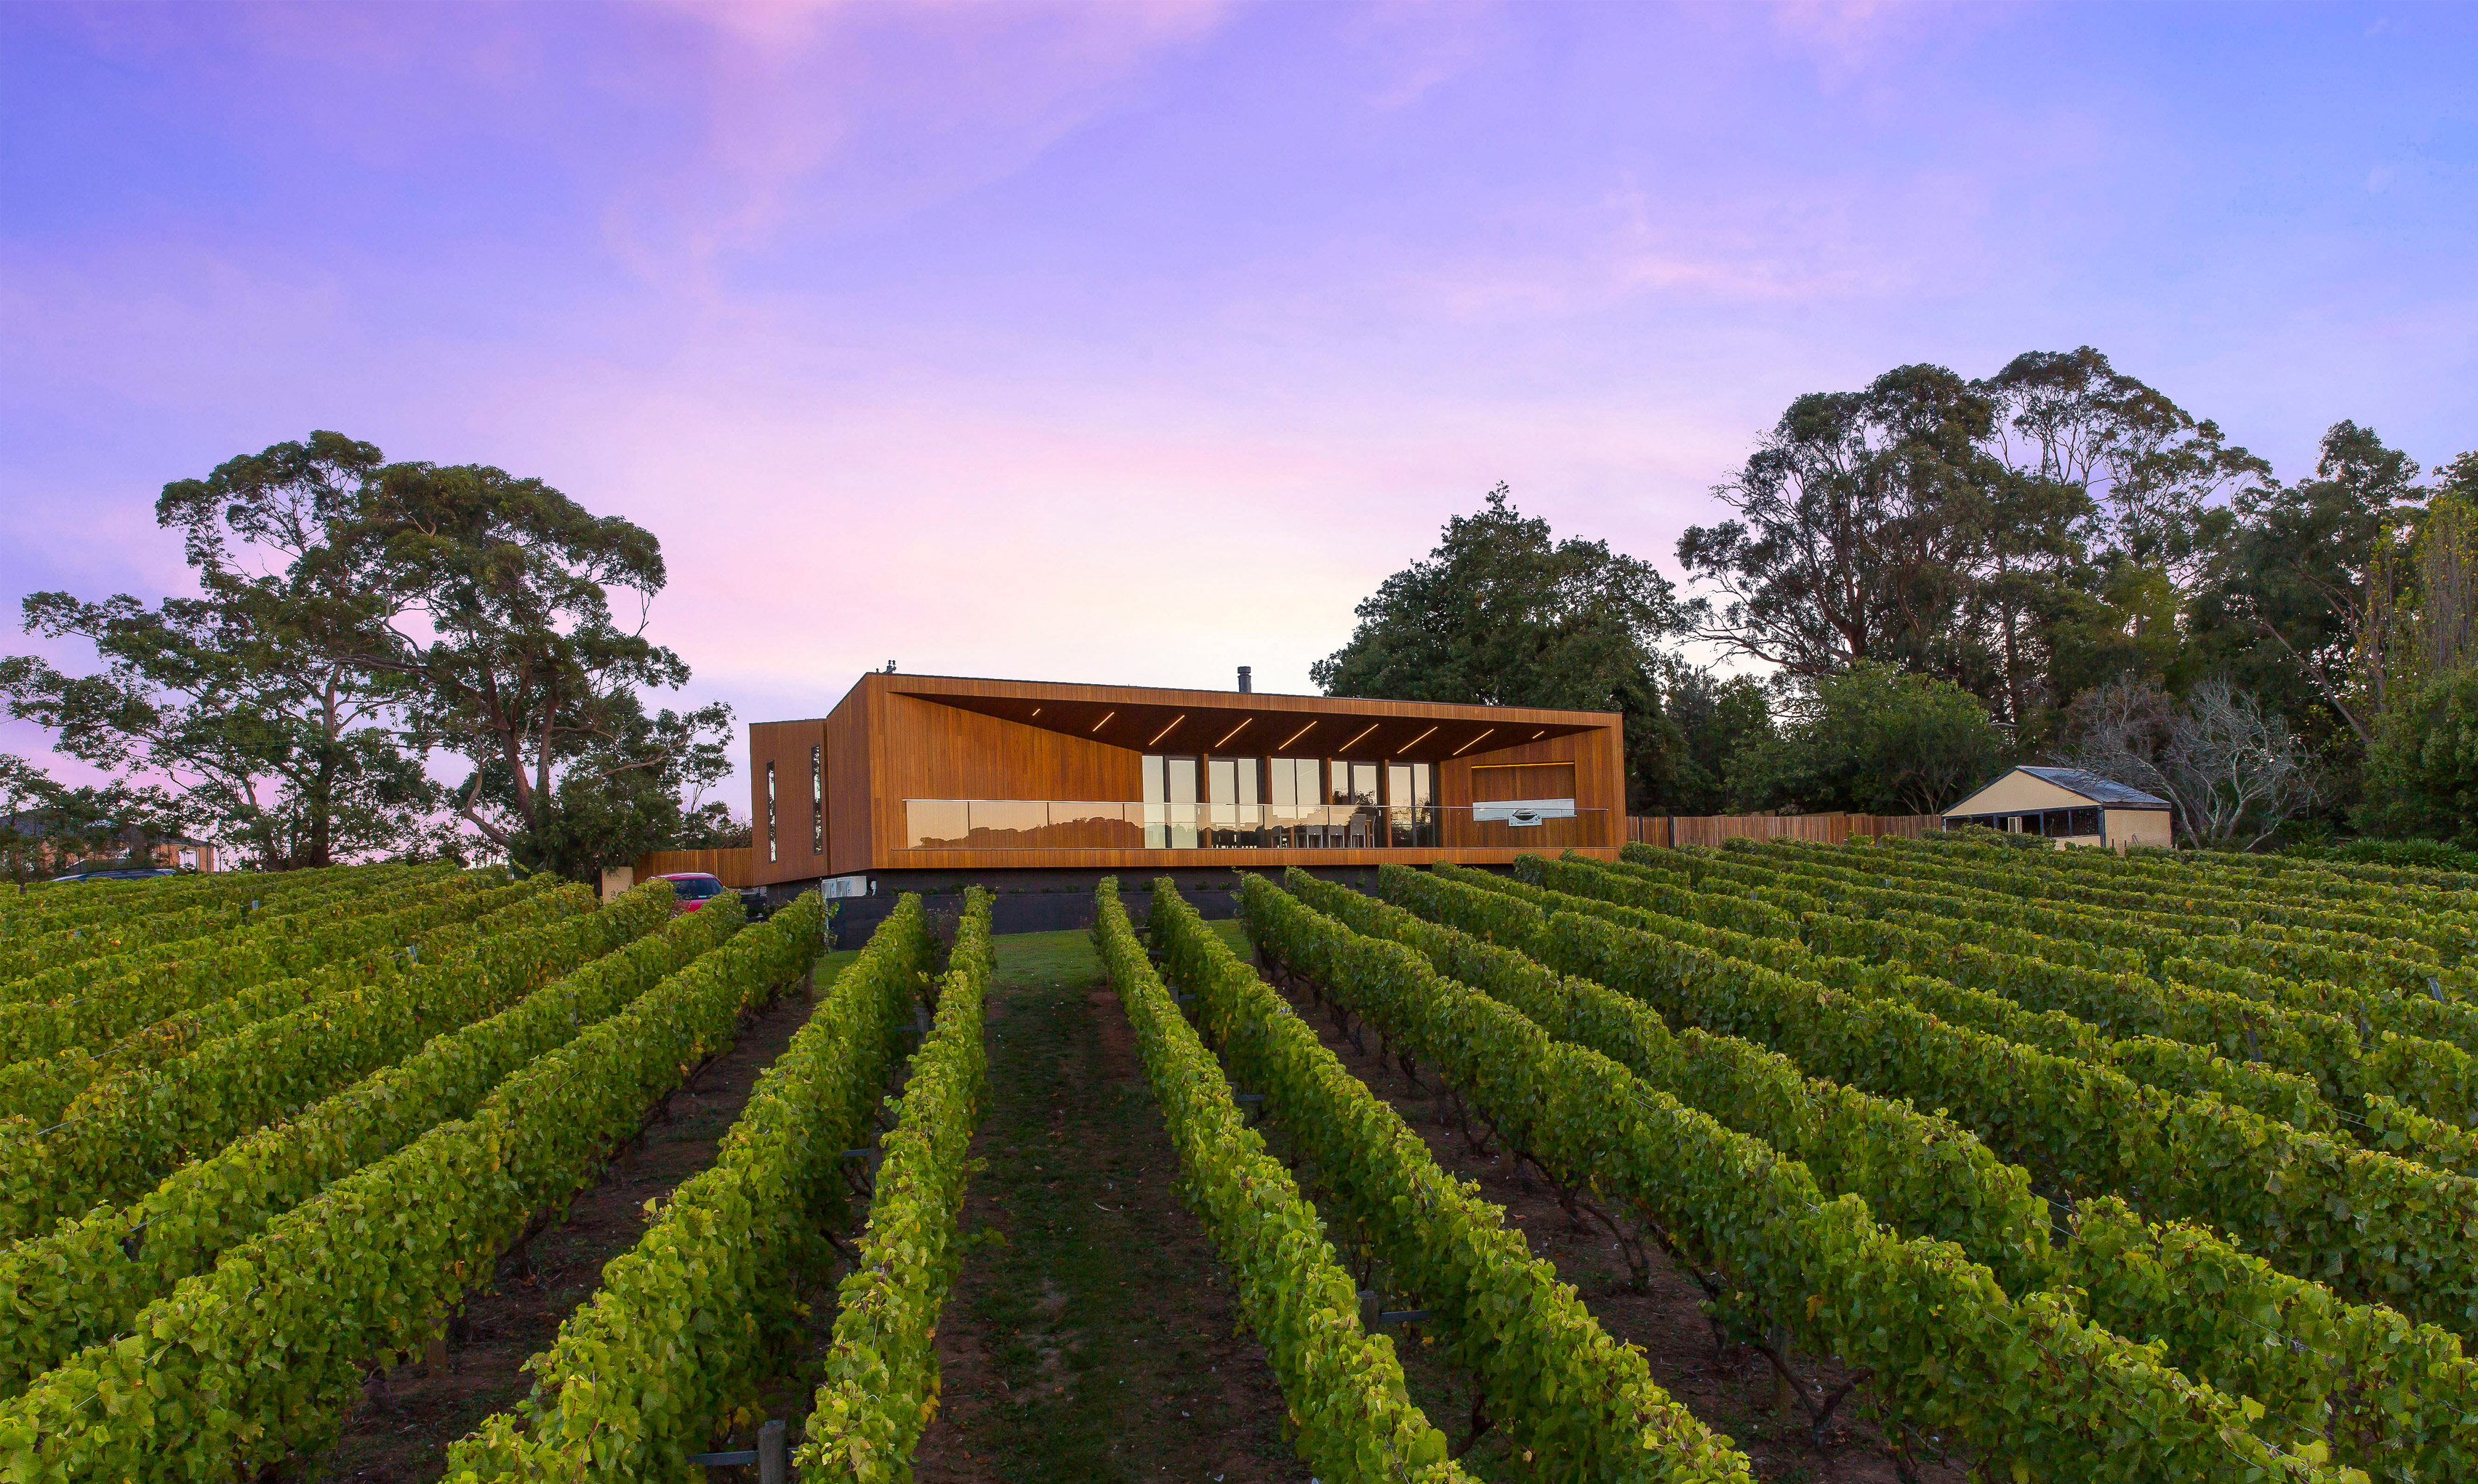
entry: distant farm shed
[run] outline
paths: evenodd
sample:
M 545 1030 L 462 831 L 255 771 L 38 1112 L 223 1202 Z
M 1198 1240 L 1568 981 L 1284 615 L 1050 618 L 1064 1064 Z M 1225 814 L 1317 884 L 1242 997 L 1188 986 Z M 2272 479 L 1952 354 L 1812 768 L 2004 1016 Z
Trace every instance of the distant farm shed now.
M 2087 771 L 2069 767 L 2018 766 L 1945 812 L 1948 826 L 1968 824 L 2056 839 L 2062 844 L 2168 847 L 2172 843 L 2170 804 L 2154 795 Z

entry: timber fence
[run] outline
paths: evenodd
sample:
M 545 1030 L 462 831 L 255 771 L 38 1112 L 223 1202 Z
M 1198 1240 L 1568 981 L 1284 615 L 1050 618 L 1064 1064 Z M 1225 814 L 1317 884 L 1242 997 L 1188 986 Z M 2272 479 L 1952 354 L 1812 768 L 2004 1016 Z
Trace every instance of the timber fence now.
M 1752 815 L 1705 817 L 1630 816 L 1628 841 L 1661 847 L 1699 844 L 1716 846 L 1731 839 L 1784 839 L 1837 844 L 1854 838 L 1884 837 L 1916 838 L 1944 827 L 1942 815 L 1884 816 L 1829 813 L 1810 815 Z

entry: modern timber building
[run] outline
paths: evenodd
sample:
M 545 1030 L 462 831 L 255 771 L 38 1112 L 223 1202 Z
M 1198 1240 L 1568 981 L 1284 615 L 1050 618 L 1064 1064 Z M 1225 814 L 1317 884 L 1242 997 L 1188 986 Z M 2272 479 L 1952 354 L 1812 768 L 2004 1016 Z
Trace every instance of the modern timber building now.
M 1252 693 L 1243 668 L 1236 692 L 870 673 L 823 718 L 751 723 L 752 885 L 831 881 L 830 891 L 860 894 L 868 878 L 894 875 L 888 886 L 1027 871 L 1148 873 L 1201 868 L 1510 863 L 1518 852 L 1580 850 L 1614 859 L 1626 834 L 1621 717 L 1606 713 Z

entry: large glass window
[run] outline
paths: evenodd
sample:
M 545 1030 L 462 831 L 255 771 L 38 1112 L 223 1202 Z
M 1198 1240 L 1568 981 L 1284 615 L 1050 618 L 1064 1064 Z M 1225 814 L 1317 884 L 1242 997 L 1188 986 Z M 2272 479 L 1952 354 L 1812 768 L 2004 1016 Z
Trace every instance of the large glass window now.
M 822 799 L 822 744 L 813 744 L 811 751 L 812 797 L 812 854 L 822 854 L 824 846 L 824 815 Z
M 1329 805 L 1326 843 L 1328 847 L 1366 848 L 1378 846 L 1382 818 L 1379 807 L 1379 764 L 1373 762 L 1331 760 L 1328 764 L 1328 779 Z
M 971 803 L 964 800 L 906 800 L 905 804 L 908 848 L 924 849 L 958 849 L 972 847 Z
M 1270 761 L 1268 768 L 1268 802 L 1278 805 L 1314 805 L 1322 803 L 1322 767 L 1318 760 L 1302 758 L 1275 758 Z
M 1212 818 L 1211 843 L 1215 847 L 1254 847 L 1265 843 L 1260 793 L 1261 759 L 1250 758 L 1212 758 L 1207 761 L 1208 797 Z
M 1147 848 L 1197 849 L 1200 795 L 1199 761 L 1196 757 L 1147 756 L 1143 759 Z
M 1396 762 L 1386 765 L 1386 804 L 1391 843 L 1397 847 L 1434 845 L 1437 840 L 1433 787 L 1433 765 L 1423 762 Z
M 772 863 L 778 860 L 776 791 L 776 765 L 771 761 L 765 765 L 765 821 L 768 862 Z
M 1274 845 L 1289 848 L 1315 848 L 1322 844 L 1322 823 L 1325 814 L 1321 762 L 1311 758 L 1276 758 L 1269 760 L 1266 796 L 1268 820 Z

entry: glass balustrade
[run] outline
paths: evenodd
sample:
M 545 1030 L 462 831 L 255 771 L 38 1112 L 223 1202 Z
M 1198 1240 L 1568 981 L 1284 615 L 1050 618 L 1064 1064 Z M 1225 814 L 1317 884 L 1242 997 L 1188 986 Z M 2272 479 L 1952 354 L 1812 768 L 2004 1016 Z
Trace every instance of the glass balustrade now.
M 904 799 L 906 849 L 995 851 L 1186 849 L 1361 850 L 1506 846 L 1536 850 L 1613 844 L 1606 810 L 1575 808 L 1563 801 L 1516 801 L 1478 806 L 1179 802 Z

